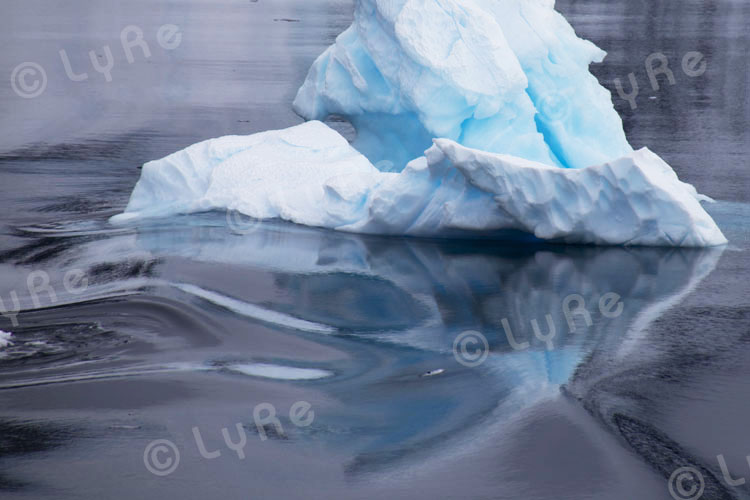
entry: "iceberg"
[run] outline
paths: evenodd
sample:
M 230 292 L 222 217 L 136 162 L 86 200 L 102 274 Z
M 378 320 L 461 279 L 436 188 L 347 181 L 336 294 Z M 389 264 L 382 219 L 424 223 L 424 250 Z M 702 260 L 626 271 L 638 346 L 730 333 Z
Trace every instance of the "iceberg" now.
M 198 143 L 163 159 L 146 163 L 124 214 L 113 217 L 114 221 L 221 209 L 236 210 L 258 219 L 278 218 L 297 223 L 360 233 L 413 235 L 418 236 L 453 235 L 463 232 L 517 230 L 543 239 L 575 243 L 626 245 L 707 246 L 725 242 L 723 235 L 699 202 L 700 197 L 691 185 L 681 182 L 671 168 L 646 148 L 605 164 L 578 169 L 564 169 L 516 157 L 470 149 L 448 139 L 436 139 L 433 146 L 399 172 L 380 172 L 335 131 L 317 120 L 286 129 L 247 136 L 229 136 Z
M 588 71 L 588 64 L 602 60 L 605 53 L 593 44 L 578 37 L 550 0 L 357 0 L 353 24 L 313 64 L 294 101 L 294 110 L 310 121 L 287 129 L 207 140 L 145 165 L 124 213 L 111 218 L 112 222 L 213 210 L 234 210 L 258 219 L 282 219 L 301 224 L 361 233 L 452 237 L 470 234 L 491 238 L 507 237 L 590 244 L 623 245 L 714 246 L 728 241 L 699 202 L 711 200 L 679 180 L 672 168 L 647 148 L 635 152 L 628 143 L 609 94 Z M 332 116 L 345 117 L 358 133 L 352 145 L 321 121 Z

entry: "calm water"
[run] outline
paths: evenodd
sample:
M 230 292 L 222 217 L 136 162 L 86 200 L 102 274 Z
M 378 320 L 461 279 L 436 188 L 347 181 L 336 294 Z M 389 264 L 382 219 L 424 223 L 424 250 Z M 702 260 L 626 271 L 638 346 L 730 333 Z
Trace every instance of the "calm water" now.
M 7 78 L 0 88 L 3 132 L 0 136 L 0 296 L 7 311 L 18 297 L 18 316 L 0 316 L 0 330 L 12 331 L 14 344 L 0 352 L 0 496 L 4 499 L 239 498 L 669 499 L 668 478 L 680 467 L 690 466 L 704 478 L 703 499 L 749 498 L 750 486 L 727 484 L 716 456 L 722 454 L 733 478 L 749 477 L 750 361 L 749 253 L 750 65 L 750 4 L 742 1 L 558 1 L 558 6 L 579 32 L 611 53 L 593 72 L 609 88 L 633 146 L 648 146 L 672 164 L 682 178 L 719 201 L 707 207 L 732 243 L 712 250 L 527 246 L 499 242 L 441 241 L 356 236 L 272 222 L 257 224 L 216 212 L 115 229 L 105 221 L 124 208 L 142 164 L 209 137 L 248 133 L 300 123 L 289 105 L 311 62 L 351 22 L 351 1 L 82 1 L 72 5 L 45 0 L 8 0 L 0 24 L 0 66 L 7 76 L 22 62 L 35 62 L 46 71 L 45 92 L 31 100 L 19 97 Z M 469 344 L 464 358 L 454 355 L 454 341 L 466 331 L 482 332 L 490 350 L 479 366 L 466 366 L 480 344 Z M 664 53 L 674 74 L 674 85 L 662 74 L 654 90 L 644 62 L 654 52 Z M 148 51 L 134 47 L 130 63 L 119 36 L 128 25 L 141 29 Z M 683 55 L 699 50 L 708 62 L 704 75 L 690 78 L 681 67 Z M 628 90 L 631 71 L 640 87 L 634 108 L 616 93 L 615 78 Z M 158 29 L 167 23 L 180 26 L 179 46 L 173 38 L 159 43 Z M 169 451 L 143 455 L 154 440 L 168 440 L 180 454 Z M 274 408 L 279 421 L 258 424 L 257 408 Z M 103 63 L 112 58 L 111 81 L 95 70 L 89 57 Z M 310 405 L 302 426 L 290 411 L 301 400 Z M 578 301 L 586 313 L 566 314 L 565 298 Z M 247 438 L 240 454 L 226 444 L 239 441 L 238 424 Z M 169 458 L 176 467 L 167 475 L 152 474 L 147 466 L 169 468 Z M 78 81 L 68 78 L 60 50 Z M 617 294 L 621 310 L 606 300 Z

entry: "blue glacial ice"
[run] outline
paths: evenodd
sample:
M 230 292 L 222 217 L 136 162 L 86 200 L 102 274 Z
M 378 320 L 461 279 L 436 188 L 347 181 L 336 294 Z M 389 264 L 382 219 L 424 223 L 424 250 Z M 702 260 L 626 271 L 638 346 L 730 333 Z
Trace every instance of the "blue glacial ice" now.
M 588 71 L 589 63 L 601 61 L 606 53 L 590 42 L 578 38 L 566 20 L 554 10 L 552 0 L 359 0 L 356 6 L 354 23 L 315 62 L 294 101 L 294 109 L 306 119 L 323 119 L 332 114 L 345 116 L 359 132 L 354 146 L 374 163 L 385 160 L 401 167 L 430 147 L 432 137 L 448 138 L 472 148 L 512 155 L 552 165 L 577 168 L 597 164 L 632 152 L 608 93 Z
M 207 140 L 156 161 L 146 163 L 125 212 L 113 218 L 113 222 L 218 209 L 236 210 L 259 219 L 278 218 L 302 224 L 353 232 L 426 236 L 454 236 L 468 231 L 488 237 L 525 233 L 540 239 L 574 243 L 628 245 L 709 246 L 727 243 L 722 233 L 699 202 L 709 200 L 678 179 L 671 167 L 648 149 L 634 151 L 628 143 L 609 94 L 588 71 L 589 63 L 601 61 L 606 53 L 578 36 L 549 0 L 357 0 L 354 23 L 315 61 L 293 104 L 297 113 L 311 121 L 288 129 Z M 354 125 L 358 135 L 353 144 L 319 121 L 333 115 L 343 116 Z

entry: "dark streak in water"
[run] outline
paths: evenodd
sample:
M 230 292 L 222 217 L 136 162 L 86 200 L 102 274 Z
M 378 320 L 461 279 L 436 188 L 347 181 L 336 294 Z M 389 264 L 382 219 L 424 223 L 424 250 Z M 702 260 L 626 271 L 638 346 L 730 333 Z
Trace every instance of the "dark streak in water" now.
M 39 237 L 25 243 L 19 247 L 13 249 L 0 252 L 0 262 L 11 262 L 17 265 L 36 265 L 53 259 L 78 246 L 87 242 L 95 241 L 103 238 L 102 236 L 93 235 L 89 236 L 81 236 L 70 238 L 62 238 L 58 236 Z
M 79 431 L 73 428 L 45 422 L 25 421 L 4 419 L 0 418 L 0 463 L 9 459 L 48 451 L 58 448 L 71 440 Z M 11 477 L 0 471 L 0 490 L 15 491 L 30 487 L 33 483 Z
M 668 479 L 674 471 L 682 467 L 688 466 L 696 468 L 701 474 L 705 482 L 704 498 L 714 500 L 733 500 L 738 498 L 734 492 L 726 487 L 723 483 L 708 467 L 661 431 L 642 421 L 620 414 L 614 414 L 613 422 L 623 439 L 653 467 Z
M 145 143 L 153 141 L 160 136 L 159 132 L 154 130 L 143 130 L 119 134 L 102 138 L 89 138 L 85 142 L 52 144 L 44 143 L 31 143 L 6 152 L 0 152 L 0 165 L 11 165 L 15 163 L 29 163 L 36 164 L 42 161 L 59 162 L 84 162 L 91 163 L 103 160 L 114 160 L 120 162 L 131 153 L 143 149 Z

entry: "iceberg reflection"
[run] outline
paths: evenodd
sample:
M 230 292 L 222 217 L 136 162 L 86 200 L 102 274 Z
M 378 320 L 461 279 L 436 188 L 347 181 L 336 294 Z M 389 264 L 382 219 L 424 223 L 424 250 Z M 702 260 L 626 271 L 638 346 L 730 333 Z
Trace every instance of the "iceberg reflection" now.
M 187 259 L 191 265 L 181 267 L 181 280 L 200 279 L 203 287 L 244 302 L 258 305 L 256 286 L 244 286 L 236 280 L 227 283 L 225 266 L 238 276 L 269 276 L 281 294 L 268 292 L 261 297 L 264 309 L 330 328 L 334 332 L 325 336 L 300 330 L 297 334 L 335 345 L 357 361 L 358 368 L 330 366 L 337 375 L 321 382 L 319 387 L 341 403 L 334 409 L 323 410 L 309 432 L 351 452 L 350 472 L 371 472 L 393 464 L 423 463 L 426 458 L 455 452 L 480 440 L 490 426 L 499 432 L 523 410 L 545 399 L 560 397 L 560 388 L 570 380 L 606 375 L 607 362 L 592 370 L 591 358 L 600 359 L 603 352 L 621 356 L 648 335 L 648 324 L 702 281 L 714 268 L 724 249 L 629 248 L 540 245 L 513 245 L 483 241 L 438 241 L 373 237 L 306 228 L 282 223 L 260 223 L 250 235 L 229 235 L 226 227 L 217 227 L 211 215 L 176 219 L 190 222 L 182 227 L 159 225 L 140 227 L 134 244 L 159 259 Z M 458 334 L 471 328 L 486 337 L 490 354 L 482 365 L 471 369 L 457 362 L 452 346 Z

